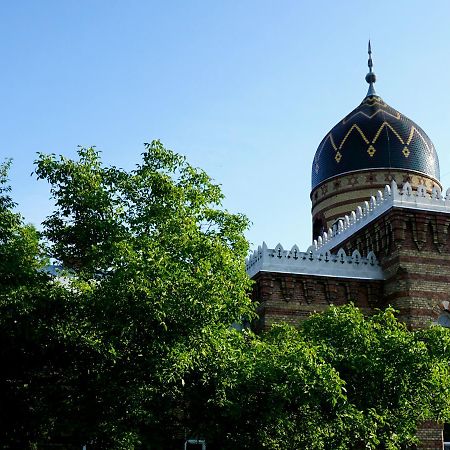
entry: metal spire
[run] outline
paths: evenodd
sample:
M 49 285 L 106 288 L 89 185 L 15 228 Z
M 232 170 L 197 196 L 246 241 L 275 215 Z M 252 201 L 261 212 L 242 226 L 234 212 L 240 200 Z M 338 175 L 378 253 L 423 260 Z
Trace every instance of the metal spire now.
M 365 78 L 367 83 L 369 83 L 369 88 L 366 97 L 371 96 L 377 95 L 374 86 L 375 81 L 376 83 L 376 76 L 372 69 L 373 67 L 372 55 L 371 44 L 370 39 L 368 42 L 368 56 L 369 54 L 368 63 L 369 71 L 366 76 Z

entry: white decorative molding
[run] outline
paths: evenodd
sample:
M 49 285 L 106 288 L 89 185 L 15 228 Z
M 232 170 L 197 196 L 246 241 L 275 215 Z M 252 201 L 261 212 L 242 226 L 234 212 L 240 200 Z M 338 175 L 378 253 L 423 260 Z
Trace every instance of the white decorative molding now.
M 384 192 L 379 191 L 337 223 L 335 227 L 329 229 L 316 239 L 306 252 L 300 252 L 296 244 L 290 251 L 286 250 L 279 244 L 273 249 L 269 249 L 265 243 L 246 259 L 246 270 L 251 278 L 259 272 L 272 272 L 296 274 L 307 274 L 320 276 L 367 279 L 383 279 L 383 273 L 373 252 L 363 258 L 357 250 L 348 256 L 342 248 L 335 254 L 330 253 L 331 249 L 336 248 L 358 231 L 392 208 L 401 208 L 450 214 L 450 187 L 446 192 L 444 197 L 439 187 L 435 186 L 429 194 L 425 185 L 419 185 L 415 191 L 407 181 L 400 190 L 394 179 L 391 184 L 385 186 Z
M 351 255 L 347 255 L 345 251 L 341 248 L 336 254 L 332 254 L 328 251 L 317 251 L 313 245 L 305 252 L 300 252 L 298 247 L 295 244 L 290 250 L 286 250 L 279 244 L 273 249 L 269 249 L 265 242 L 246 259 L 246 271 L 251 278 L 260 272 L 271 272 L 291 274 L 305 274 L 319 276 L 346 278 L 383 280 L 383 273 L 374 253 L 370 252 L 366 257 L 362 257 L 356 249 Z
M 430 195 L 424 185 L 419 185 L 416 191 L 413 190 L 409 182 L 405 183 L 400 191 L 394 179 L 391 184 L 385 186 L 384 192 L 378 191 L 376 196 L 371 196 L 370 199 L 359 206 L 342 220 L 339 220 L 336 226 L 324 233 L 318 239 L 313 242 L 313 247 L 315 251 L 325 252 L 333 248 L 336 248 L 355 233 L 393 207 L 445 213 L 450 215 L 450 187 L 446 192 L 445 197 L 438 186 L 434 186 Z

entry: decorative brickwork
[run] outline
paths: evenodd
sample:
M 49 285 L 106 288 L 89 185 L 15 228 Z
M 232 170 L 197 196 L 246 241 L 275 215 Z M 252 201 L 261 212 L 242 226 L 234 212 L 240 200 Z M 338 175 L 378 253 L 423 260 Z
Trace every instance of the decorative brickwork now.
M 337 239 L 338 243 L 349 252 L 357 250 L 361 252 L 373 251 L 378 256 L 385 280 L 383 284 L 383 303 L 392 305 L 399 310 L 401 319 L 412 328 L 424 327 L 436 322 L 445 304 L 450 300 L 450 243 L 448 231 L 450 227 L 450 211 L 444 200 L 436 198 L 431 200 L 428 210 L 422 208 L 392 207 L 363 227 L 359 228 L 343 242 Z
M 403 188 L 399 190 L 396 182 L 392 180 L 391 185 L 386 185 L 383 192 L 379 190 L 375 196 L 371 196 L 370 199 L 364 202 L 349 214 L 344 216 L 337 224 L 334 228 L 330 228 L 315 240 L 313 244 L 316 250 L 325 251 L 339 246 L 343 242 L 392 208 L 409 209 L 430 212 L 441 212 L 450 215 L 450 188 L 443 197 L 440 186 L 435 186 L 429 193 L 425 185 L 419 185 L 415 191 L 408 182 L 404 183 Z M 425 239 L 424 237 L 428 230 L 418 229 L 422 234 L 418 235 L 418 239 Z
M 319 234 L 332 226 L 336 220 L 347 215 L 365 200 L 376 194 L 378 190 L 383 191 L 385 184 L 395 180 L 399 186 L 408 181 L 415 191 L 419 185 L 424 185 L 429 193 L 436 186 L 441 187 L 438 181 L 415 171 L 380 169 L 369 169 L 354 173 L 343 174 L 325 181 L 311 192 L 313 229 L 313 238 L 316 239 Z
M 260 320 L 256 328 L 262 330 L 277 322 L 296 324 L 312 313 L 323 311 L 331 304 L 339 305 L 352 301 L 369 315 L 376 308 L 382 308 L 392 304 L 399 312 L 399 317 L 412 329 L 424 327 L 437 322 L 442 313 L 448 311 L 450 306 L 450 188 L 443 197 L 440 186 L 435 185 L 431 189 L 422 183 L 414 189 L 408 181 L 404 182 L 402 189 L 398 189 L 396 181 L 387 186 L 340 220 L 335 227 L 321 234 L 305 252 L 300 252 L 297 246 L 285 251 L 280 244 L 272 250 L 264 244 L 247 259 L 247 270 L 254 280 L 253 299 L 259 303 Z M 443 450 L 442 426 L 434 423 L 427 423 L 417 432 L 420 440 L 419 450 Z
M 305 297 L 296 307 L 289 306 L 289 322 L 295 321 L 295 314 L 300 317 L 335 301 L 330 297 L 332 278 L 338 286 L 341 281 L 348 286 L 349 280 L 381 280 L 382 289 L 376 289 L 377 297 L 371 303 L 381 306 L 391 305 L 399 310 L 401 319 L 412 328 L 424 327 L 436 322 L 442 311 L 442 305 L 450 300 L 450 189 L 443 198 L 439 187 L 434 187 L 430 195 L 424 185 L 418 186 L 415 192 L 407 181 L 400 192 L 393 179 L 391 184 L 357 209 L 338 223 L 337 227 L 322 234 L 306 252 L 300 252 L 297 246 L 285 251 L 280 244 L 274 249 L 268 249 L 265 243 L 246 260 L 248 273 L 258 281 L 264 272 L 271 273 L 271 280 L 279 280 L 280 290 L 272 292 L 272 297 L 256 298 L 259 302 L 265 302 L 264 313 L 266 322 L 282 320 L 280 311 L 287 308 L 274 306 L 296 296 L 300 299 L 297 285 L 301 282 L 302 286 L 311 286 L 311 280 L 315 280 L 314 288 L 304 289 Z M 343 294 L 335 298 L 345 301 L 358 299 Z
M 382 297 L 382 280 L 361 280 L 346 278 L 335 278 L 305 274 L 287 274 L 272 272 L 259 272 L 254 278 L 255 282 L 252 297 L 259 305 L 259 321 L 255 328 L 260 330 L 269 328 L 273 323 L 285 322 L 295 325 L 312 313 L 324 311 L 330 305 L 342 305 L 351 301 L 369 314 L 375 307 L 380 307 L 379 301 Z
M 442 426 L 431 422 L 427 422 L 418 430 L 417 435 L 421 443 L 417 450 L 443 450 L 443 437 Z

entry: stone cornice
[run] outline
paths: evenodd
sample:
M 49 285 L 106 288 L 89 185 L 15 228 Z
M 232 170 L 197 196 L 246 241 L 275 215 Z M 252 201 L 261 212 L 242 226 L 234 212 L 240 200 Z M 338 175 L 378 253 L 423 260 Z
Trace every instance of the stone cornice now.
M 246 269 L 249 276 L 253 277 L 260 272 L 271 272 L 289 274 L 301 274 L 318 276 L 360 279 L 383 280 L 383 273 L 374 253 L 370 252 L 366 257 L 362 257 L 360 253 L 356 250 L 351 255 L 347 255 L 344 249 L 340 249 L 335 255 L 328 251 L 315 251 L 310 247 L 307 252 L 300 252 L 295 244 L 290 250 L 286 250 L 279 244 L 273 249 L 269 249 L 264 242 L 255 252 L 246 259 Z

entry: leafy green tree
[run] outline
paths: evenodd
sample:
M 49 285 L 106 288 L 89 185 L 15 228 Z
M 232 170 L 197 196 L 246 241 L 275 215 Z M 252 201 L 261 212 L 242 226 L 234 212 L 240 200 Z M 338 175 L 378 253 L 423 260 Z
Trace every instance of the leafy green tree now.
M 79 448 L 84 443 L 99 449 L 170 449 L 185 434 L 207 438 L 210 448 L 274 449 L 301 448 L 305 450 L 375 448 L 396 449 L 414 442 L 416 426 L 425 420 L 449 420 L 449 332 L 439 327 L 413 332 L 397 321 L 391 308 L 367 318 L 353 305 L 328 310 L 303 322 L 298 328 L 279 324 L 261 335 L 233 330 L 232 323 L 256 317 L 247 293 L 250 285 L 243 263 L 248 248 L 243 233 L 249 223 L 245 217 L 222 210 L 222 191 L 204 172 L 189 165 L 183 157 L 154 142 L 146 144 L 141 163 L 132 171 L 104 165 L 96 149 L 79 148 L 77 160 L 41 154 L 36 161 L 36 176 L 49 182 L 55 209 L 43 224 L 42 236 L 15 212 L 7 183 L 8 162 L 0 170 L 0 348 L 3 363 L 0 367 L 0 441 L 8 448 L 27 448 L 58 443 L 67 448 Z M 55 278 L 43 269 L 50 259 L 65 268 Z
M 417 426 L 426 421 L 444 421 L 450 418 L 449 354 L 450 331 L 439 326 L 413 332 L 395 318 L 394 310 L 388 308 L 366 319 L 360 310 L 352 305 L 339 308 L 330 308 L 325 314 L 313 316 L 303 324 L 302 329 L 305 337 L 312 343 L 322 345 L 324 359 L 336 369 L 345 383 L 348 401 L 363 414 L 366 424 L 365 443 L 373 448 L 383 448 L 394 449 L 414 442 Z
M 49 181 L 56 209 L 44 223 L 44 236 L 48 239 L 50 255 L 71 271 L 65 285 L 78 300 L 77 331 L 68 326 L 68 333 L 74 340 L 85 339 L 98 351 L 98 361 L 82 360 L 74 371 L 85 371 L 83 388 L 89 391 L 78 400 L 82 411 L 95 410 L 92 429 L 87 431 L 86 438 L 101 446 L 131 448 L 149 438 L 153 446 L 168 448 L 168 441 L 178 433 L 183 416 L 180 409 L 180 397 L 183 387 L 183 372 L 195 364 L 195 358 L 185 359 L 186 354 L 202 355 L 210 337 L 244 317 L 251 317 L 254 309 L 247 295 L 249 281 L 245 272 L 244 259 L 248 249 L 243 233 L 248 223 L 245 217 L 228 213 L 221 208 L 222 193 L 204 172 L 189 165 L 183 157 L 164 148 L 158 141 L 146 144 L 141 164 L 130 172 L 114 167 L 103 167 L 98 151 L 80 148 L 78 161 L 52 155 L 40 155 L 36 163 L 36 177 Z
M 192 373 L 186 386 L 186 396 L 189 400 L 190 425 L 201 436 L 206 436 L 214 449 L 283 449 L 287 448 L 316 449 L 349 449 L 351 440 L 349 431 L 355 423 L 355 412 L 347 401 L 343 381 L 336 370 L 321 357 L 319 348 L 311 345 L 303 339 L 299 330 L 287 325 L 276 325 L 263 336 L 257 336 L 248 331 L 243 334 L 230 330 L 215 341 L 203 370 Z
M 16 444 L 19 436 L 23 436 L 22 441 L 27 443 L 35 435 L 40 426 L 39 419 L 29 411 L 38 406 L 34 395 L 35 385 L 29 385 L 30 378 L 34 378 L 33 367 L 34 340 L 32 336 L 37 330 L 30 327 L 26 332 L 31 337 L 25 336 L 25 330 L 30 324 L 29 310 L 34 309 L 35 305 L 28 301 L 30 291 L 39 290 L 45 277 L 39 270 L 43 263 L 38 234 L 33 227 L 24 225 L 21 216 L 13 211 L 15 205 L 9 194 L 11 189 L 8 183 L 8 171 L 12 161 L 7 161 L 0 165 L 0 357 L 2 362 L 0 366 L 0 441 L 7 446 Z
M 39 241 L 39 236 L 33 226 L 23 224 L 22 216 L 14 211 L 15 204 L 10 195 L 11 188 L 8 184 L 8 174 L 11 164 L 11 159 L 0 164 L 0 279 L 0 285 L 4 288 L 10 288 L 17 287 L 31 280 L 39 278 L 37 271 L 44 263 L 42 251 Z
M 43 443 L 52 439 L 55 422 L 65 415 L 70 383 L 73 374 L 69 370 L 75 355 L 79 353 L 81 345 L 71 343 L 61 331 L 72 322 L 72 327 L 76 326 L 72 319 L 73 301 L 67 290 L 54 281 L 44 269 L 48 261 L 39 234 L 33 226 L 24 224 L 22 216 L 14 211 L 15 205 L 9 194 L 8 176 L 9 160 L 0 166 L 0 360 L 0 441 L 3 448 L 30 448 L 39 441 Z M 76 426 L 71 429 L 72 436 L 76 435 Z
M 438 327 L 412 332 L 396 319 L 391 308 L 366 318 L 361 311 L 352 305 L 332 307 L 324 313 L 314 315 L 302 323 L 298 329 L 287 325 L 277 325 L 260 337 L 249 333 L 239 336 L 230 334 L 227 345 L 222 344 L 227 340 L 218 340 L 210 355 L 210 366 L 204 369 L 203 377 L 193 374 L 195 389 L 189 394 L 198 400 L 191 405 L 192 422 L 210 441 L 221 442 L 218 448 L 281 449 L 287 448 L 318 449 L 402 449 L 416 442 L 416 429 L 424 420 L 444 421 L 450 418 L 449 386 L 450 338 L 448 330 Z

